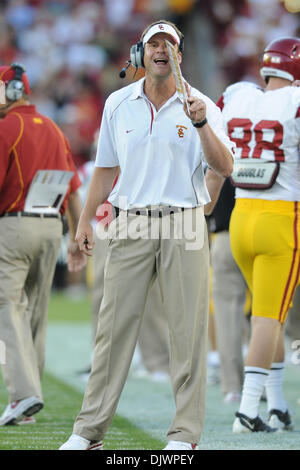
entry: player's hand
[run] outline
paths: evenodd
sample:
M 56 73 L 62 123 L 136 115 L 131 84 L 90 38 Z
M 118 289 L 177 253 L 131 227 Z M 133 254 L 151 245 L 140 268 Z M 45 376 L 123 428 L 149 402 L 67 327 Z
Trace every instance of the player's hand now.
M 186 114 L 191 120 L 193 122 L 198 122 L 198 123 L 204 120 L 206 116 L 206 103 L 202 100 L 195 96 L 192 96 L 190 86 L 185 81 L 185 85 L 187 93 L 188 99 L 187 98 L 189 110 L 184 102 L 184 110 Z
M 87 256 L 91 256 L 92 254 L 92 250 L 94 246 L 93 237 L 93 230 L 91 224 L 80 220 L 78 225 L 77 232 L 75 238 L 78 244 L 79 248 L 79 250 L 86 254 Z
M 86 266 L 87 262 L 87 258 L 85 254 L 81 251 L 80 250 L 77 241 L 71 241 L 70 239 L 68 246 L 67 261 L 67 265 L 69 272 L 77 272 L 81 270 L 82 268 Z

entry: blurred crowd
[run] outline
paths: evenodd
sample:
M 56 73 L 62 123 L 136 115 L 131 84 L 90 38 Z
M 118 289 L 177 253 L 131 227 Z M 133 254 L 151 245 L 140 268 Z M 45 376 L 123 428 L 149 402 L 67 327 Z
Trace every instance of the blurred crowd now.
M 0 65 L 18 61 L 25 66 L 33 90 L 31 101 L 37 105 L 39 110 L 56 121 L 70 140 L 76 165 L 79 166 L 90 159 L 93 137 L 99 126 L 104 102 L 110 92 L 129 82 L 135 73 L 131 70 L 123 82 L 119 77 L 119 73 L 128 58 L 130 45 L 136 43 L 146 23 L 162 18 L 170 19 L 183 29 L 188 47 L 198 48 L 192 40 L 191 21 L 204 21 L 211 32 L 208 53 L 215 51 L 216 62 L 214 66 L 218 73 L 220 90 L 214 90 L 213 96 L 222 92 L 221 87 L 240 79 L 259 81 L 257 53 L 263 50 L 265 43 L 280 35 L 299 35 L 299 15 L 288 14 L 280 0 L 173 0 L 12 0 L 8 1 L 2 0 L 0 4 Z M 186 56 L 184 71 L 188 78 L 193 57 L 193 53 Z M 193 79 L 197 81 L 197 67 Z M 141 76 L 141 71 L 135 77 Z M 202 90 L 206 93 L 211 90 Z
M 210 6 L 217 47 L 223 52 L 220 55 L 220 67 L 223 71 L 226 85 L 242 79 L 256 82 L 260 82 L 259 70 L 260 66 L 257 57 L 262 54 L 265 47 L 268 43 L 277 38 L 285 36 L 300 36 L 300 31 L 299 14 L 291 14 L 286 9 L 283 0 L 250 0 L 246 1 L 232 0 L 217 0 L 212 2 L 208 2 Z
M 38 110 L 51 118 L 58 124 L 70 141 L 75 164 L 79 168 L 95 156 L 94 138 L 100 124 L 105 99 L 113 91 L 141 77 L 144 71 L 129 68 L 126 78 L 122 80 L 118 75 L 129 57 L 130 46 L 137 42 L 145 25 L 162 18 L 174 21 L 185 34 L 185 46 L 183 66 L 183 73 L 191 83 L 216 101 L 226 86 L 238 80 L 260 81 L 257 54 L 261 53 L 266 43 L 276 37 L 284 35 L 300 35 L 299 14 L 289 14 L 280 0 L 190 0 L 6 0 L 0 0 L 0 65 L 18 62 L 24 65 L 29 77 L 32 91 L 31 102 L 37 105 Z

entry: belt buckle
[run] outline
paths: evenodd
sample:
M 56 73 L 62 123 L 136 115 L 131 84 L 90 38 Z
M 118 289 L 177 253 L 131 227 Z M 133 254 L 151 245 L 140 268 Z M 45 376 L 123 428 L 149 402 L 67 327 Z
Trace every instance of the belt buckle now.
M 150 217 L 156 217 L 160 218 L 164 215 L 163 213 L 163 209 L 156 209 L 150 210 L 152 209 L 147 209 L 147 215 Z

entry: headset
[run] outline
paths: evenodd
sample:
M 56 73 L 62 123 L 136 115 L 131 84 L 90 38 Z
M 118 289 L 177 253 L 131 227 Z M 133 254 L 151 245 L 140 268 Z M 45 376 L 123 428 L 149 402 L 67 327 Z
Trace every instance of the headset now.
M 12 63 L 11 67 L 14 71 L 14 78 L 7 83 L 6 88 L 6 96 L 8 100 L 13 101 L 17 101 L 23 97 L 24 93 L 24 84 L 22 80 L 22 76 L 25 71 L 25 70 L 21 65 L 17 63 Z
M 126 61 L 126 66 L 121 70 L 120 75 L 119 73 L 120 78 L 124 78 L 126 76 L 126 72 L 127 68 L 131 65 L 137 69 L 140 68 L 144 68 L 144 51 L 143 38 L 137 42 L 137 43 L 131 46 L 130 51 L 130 60 Z M 184 36 L 180 31 L 180 42 L 178 47 L 180 52 L 183 53 L 184 47 Z M 157 24 L 161 23 L 160 20 Z M 154 27 L 154 24 L 150 25 Z M 145 33 L 146 34 L 147 30 Z

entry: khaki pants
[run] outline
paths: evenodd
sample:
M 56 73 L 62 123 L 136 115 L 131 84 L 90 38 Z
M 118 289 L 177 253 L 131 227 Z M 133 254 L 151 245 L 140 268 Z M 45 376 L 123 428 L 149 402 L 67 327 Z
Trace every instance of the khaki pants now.
M 98 322 L 99 312 L 100 307 L 103 296 L 104 284 L 104 270 L 108 249 L 108 239 L 99 239 L 95 233 L 94 238 L 95 244 L 93 250 L 93 255 L 91 259 L 92 263 L 93 275 L 93 285 L 91 293 L 92 315 L 92 329 L 93 339 L 95 341 Z
M 166 315 L 164 309 L 158 280 L 156 279 L 150 289 L 147 298 L 143 319 L 138 340 L 138 344 L 140 351 L 144 367 L 151 373 L 158 371 L 162 372 L 169 373 L 169 350 Z M 95 235 L 94 239 L 95 243 L 93 256 L 94 282 L 92 293 L 92 316 L 93 338 L 96 338 L 96 333 L 101 302 L 103 297 L 104 281 L 104 269 L 109 243 L 108 239 L 100 239 Z
M 6 362 L 2 367 L 3 377 L 9 393 L 9 402 L 14 401 L 32 396 L 36 396 L 42 399 L 41 378 L 45 360 L 45 346 L 48 304 L 53 277 L 62 234 L 62 224 L 60 220 L 55 218 L 3 217 L 0 221 L 0 340 L 4 342 L 6 347 Z
M 156 276 L 158 276 L 168 323 L 170 342 L 170 374 L 176 406 L 176 413 L 168 433 L 168 439 L 180 440 L 195 443 L 199 441 L 203 427 L 206 385 L 206 365 L 208 314 L 208 280 L 209 264 L 207 232 L 202 207 L 160 218 L 127 215 L 124 211 L 111 225 L 117 225 L 116 233 L 110 240 L 105 269 L 104 295 L 101 305 L 92 369 L 83 401 L 82 409 L 75 422 L 74 433 L 91 440 L 102 439 L 111 423 L 123 388 L 125 383 L 137 341 L 148 292 Z M 190 218 L 197 216 L 196 231 L 199 242 L 196 249 L 185 249 L 192 246 L 185 236 L 177 239 L 187 226 Z M 128 220 L 133 224 L 139 224 L 139 235 L 134 239 L 127 236 L 129 231 Z M 155 226 L 158 239 L 148 239 L 144 238 L 151 222 Z M 166 226 L 171 228 L 171 238 L 165 239 L 162 235 Z
M 215 313 L 215 322 L 217 345 L 220 358 L 220 374 L 222 391 L 225 393 L 232 392 L 241 392 L 243 381 L 243 367 L 244 363 L 242 353 L 244 325 L 245 319 L 244 310 L 246 291 L 246 284 L 242 275 L 238 267 L 233 258 L 230 245 L 229 232 L 225 231 L 214 234 L 211 245 L 212 285 L 212 296 Z

